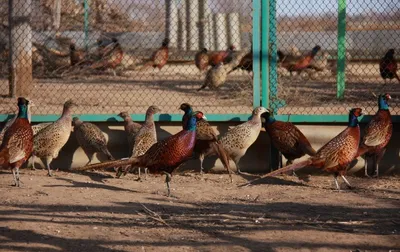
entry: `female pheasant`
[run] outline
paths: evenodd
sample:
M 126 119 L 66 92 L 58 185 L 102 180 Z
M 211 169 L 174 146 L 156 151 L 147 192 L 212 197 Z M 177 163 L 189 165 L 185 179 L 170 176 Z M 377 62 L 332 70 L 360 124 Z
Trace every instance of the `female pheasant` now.
M 135 142 L 135 138 L 140 129 L 142 125 L 138 123 L 132 121 L 132 119 L 129 114 L 128 112 L 122 112 L 117 115 L 120 117 L 124 120 L 124 129 L 127 135 L 128 144 L 129 148 L 129 153 L 132 153 L 133 147 Z
M 271 141 L 275 148 L 279 150 L 280 154 L 280 168 L 284 167 L 283 166 L 282 161 L 282 154 L 287 160 L 286 165 L 292 164 L 294 159 L 300 158 L 306 154 L 314 156 L 316 152 L 312 147 L 309 141 L 299 129 L 293 124 L 289 122 L 276 121 L 271 110 L 267 110 L 269 111 L 264 113 L 261 116 L 265 121 L 263 125 L 266 131 L 270 135 Z
M 31 154 L 33 149 L 33 133 L 32 129 L 28 120 L 28 107 L 29 101 L 22 97 L 18 98 L 18 109 L 19 107 L 18 115 L 14 122 L 5 132 L 3 141 L 0 147 L 0 166 L 5 167 L 11 167 L 12 169 L 15 184 L 18 188 L 20 185 L 19 168 L 24 164 Z
M 236 166 L 238 174 L 242 172 L 239 167 L 239 160 L 244 156 L 248 149 L 257 139 L 259 135 L 262 125 L 260 117 L 262 113 L 267 112 L 266 108 L 262 107 L 258 107 L 253 110 L 252 114 L 252 118 L 248 121 L 232 128 L 230 130 L 220 137 L 219 141 L 220 141 L 225 151 L 228 155 L 234 162 Z M 207 155 L 211 153 L 207 153 Z
M 203 113 L 199 111 L 194 112 L 196 119 L 196 144 L 194 148 L 194 152 L 199 154 L 201 168 L 200 169 L 200 173 L 203 174 L 203 161 L 207 153 L 209 154 L 213 153 L 217 154 L 225 168 L 226 168 L 230 177 L 232 183 L 232 178 L 230 170 L 229 158 L 218 139 L 217 135 L 210 125 L 207 121 Z M 193 110 L 190 104 L 186 103 L 182 103 L 180 107 L 185 113 L 182 119 L 182 123 L 183 129 L 192 115 L 189 112 Z
M 379 109 L 376 114 L 372 117 L 371 121 L 366 126 L 359 150 L 358 156 L 365 155 L 365 176 L 369 177 L 368 172 L 368 167 L 367 158 L 372 156 L 375 170 L 375 176 L 378 177 L 379 175 L 379 163 L 385 153 L 386 147 L 392 135 L 392 131 L 393 127 L 390 114 L 389 109 L 388 101 L 392 98 L 388 93 L 379 95 L 378 100 L 378 105 Z
M 122 160 L 105 162 L 91 165 L 75 169 L 73 170 L 82 170 L 106 168 L 110 167 L 131 165 L 133 167 L 147 167 L 151 173 L 164 173 L 166 176 L 166 181 L 168 193 L 167 195 L 170 196 L 170 190 L 169 183 L 171 180 L 171 173 L 180 165 L 188 160 L 192 157 L 196 139 L 196 119 L 194 115 L 192 115 L 185 128 L 176 134 L 156 143 L 144 154 L 140 156 Z
M 46 127 L 41 130 L 35 135 L 34 140 L 34 150 L 32 155 L 33 157 L 33 169 L 35 169 L 34 166 L 35 155 L 45 161 L 46 166 L 48 170 L 48 175 L 52 176 L 50 164 L 54 158 L 57 158 L 60 150 L 67 142 L 69 138 L 71 131 L 72 127 L 71 122 L 72 121 L 71 114 L 71 108 L 77 105 L 71 100 L 67 100 L 64 104 L 62 115 L 58 120 Z
M 360 131 L 358 117 L 362 115 L 362 108 L 354 108 L 350 110 L 349 117 L 348 127 L 318 150 L 316 154 L 308 159 L 308 160 L 291 165 L 285 167 L 269 173 L 261 177 L 274 176 L 290 171 L 294 171 L 307 166 L 311 166 L 325 171 L 334 173 L 334 178 L 335 184 L 338 190 L 340 189 L 336 176 L 340 175 L 348 187 L 351 188 L 350 184 L 344 176 L 350 163 L 356 158 L 360 141 Z M 250 184 L 255 181 L 252 181 L 247 184 Z
M 95 153 L 102 153 L 107 156 L 109 160 L 114 160 L 113 156 L 109 151 L 107 147 L 107 142 L 106 138 L 100 128 L 93 124 L 88 122 L 82 122 L 78 117 L 74 117 L 72 123 L 74 127 L 75 136 L 76 136 L 78 143 L 81 147 L 89 159 L 86 165 L 91 164 L 92 160 Z
M 157 106 L 153 105 L 147 109 L 146 114 L 145 122 L 144 123 L 137 134 L 134 141 L 135 143 L 130 157 L 135 157 L 140 156 L 146 153 L 146 152 L 151 146 L 157 142 L 157 135 L 153 115 L 162 111 Z M 122 167 L 119 167 L 117 173 L 118 179 L 122 173 Z M 123 172 L 124 176 L 130 170 L 128 165 Z M 138 176 L 138 180 L 140 180 L 140 167 L 139 169 Z M 147 169 L 145 166 L 145 176 L 147 177 Z

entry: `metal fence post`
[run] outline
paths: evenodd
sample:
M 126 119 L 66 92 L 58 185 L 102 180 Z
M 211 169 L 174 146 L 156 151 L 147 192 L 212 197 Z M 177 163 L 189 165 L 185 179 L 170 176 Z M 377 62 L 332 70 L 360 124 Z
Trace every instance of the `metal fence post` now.
M 261 4 L 261 0 L 253 0 L 253 31 L 252 38 L 253 44 L 252 42 L 253 52 L 253 106 L 254 108 L 260 106 L 260 50 L 261 52 L 260 43 L 260 16 Z
M 32 33 L 30 23 L 30 18 L 32 7 L 32 0 L 9 0 L 9 55 L 9 94 L 11 97 L 22 96 L 29 96 L 33 89 L 32 66 Z
M 88 49 L 89 37 L 88 39 L 89 33 L 89 5 L 88 0 L 84 0 L 84 44 L 86 52 Z
M 337 88 L 337 99 L 344 99 L 345 83 L 345 77 L 346 43 L 345 37 L 346 33 L 346 0 L 338 0 L 338 18 L 337 51 Z
M 269 5 L 268 0 L 262 0 L 261 7 L 261 21 L 262 25 L 261 30 L 261 55 L 262 53 L 261 62 L 261 73 L 262 99 L 261 104 L 265 107 L 269 107 L 269 80 L 269 45 L 268 47 L 269 39 Z

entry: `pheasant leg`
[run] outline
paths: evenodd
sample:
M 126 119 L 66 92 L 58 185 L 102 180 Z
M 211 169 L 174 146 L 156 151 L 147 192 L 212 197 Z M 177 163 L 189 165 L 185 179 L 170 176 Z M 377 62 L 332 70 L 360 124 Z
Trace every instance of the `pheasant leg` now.
M 166 180 L 167 190 L 167 197 L 170 197 L 170 186 L 169 184 L 171 180 L 171 174 L 167 172 L 164 172 L 165 176 L 166 174 L 166 178 L 165 182 Z
M 334 174 L 334 181 L 337 189 L 340 193 L 340 187 L 338 183 L 337 178 L 338 174 Z
M 344 175 L 341 175 L 342 178 L 345 183 L 349 189 L 353 189 L 353 188 L 345 177 Z
M 52 160 L 51 158 L 47 158 L 46 161 L 46 166 L 48 170 L 48 176 L 52 177 L 52 174 L 50 164 Z
M 366 177 L 370 177 L 368 173 L 368 159 L 366 155 L 364 155 L 364 162 L 365 160 L 364 165 L 364 169 L 365 175 Z
M 377 178 L 379 178 L 379 164 L 384 155 L 386 151 L 386 149 L 382 149 L 380 153 L 376 156 L 374 161 L 375 167 L 374 175 L 373 176 Z

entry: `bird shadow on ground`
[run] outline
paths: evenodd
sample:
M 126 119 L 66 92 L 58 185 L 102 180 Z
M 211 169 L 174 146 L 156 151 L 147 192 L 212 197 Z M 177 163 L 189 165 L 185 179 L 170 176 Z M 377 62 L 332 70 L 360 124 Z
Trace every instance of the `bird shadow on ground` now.
M 137 193 L 137 191 L 129 189 L 126 189 L 114 186 L 104 184 L 96 183 L 84 182 L 76 181 L 71 179 L 56 177 L 58 178 L 54 178 L 57 180 L 69 183 L 69 185 L 62 184 L 56 185 L 45 185 L 42 187 L 69 187 L 88 188 L 94 188 L 110 190 L 116 191 L 120 191 L 133 192 Z

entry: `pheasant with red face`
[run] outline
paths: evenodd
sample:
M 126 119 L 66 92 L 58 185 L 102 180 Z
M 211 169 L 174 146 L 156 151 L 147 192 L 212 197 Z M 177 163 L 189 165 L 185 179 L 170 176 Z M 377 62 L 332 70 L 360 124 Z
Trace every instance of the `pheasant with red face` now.
M 20 185 L 19 168 L 24 164 L 31 154 L 33 150 L 33 131 L 30 124 L 28 120 L 28 107 L 29 101 L 22 97 L 18 98 L 18 115 L 14 122 L 5 132 L 3 141 L 0 147 L 0 165 L 4 168 L 10 167 L 12 170 L 15 184 L 18 188 Z
M 370 122 L 366 126 L 359 150 L 358 156 L 364 155 L 365 161 L 365 176 L 369 176 L 368 173 L 368 165 L 367 158 L 373 158 L 373 163 L 375 172 L 374 176 L 379 177 L 379 163 L 385 153 L 386 147 L 389 142 L 392 135 L 393 127 L 388 102 L 392 97 L 388 94 L 383 94 L 378 96 L 378 106 L 379 108 L 377 112 L 372 118 Z
M 228 173 L 232 183 L 232 178 L 230 170 L 229 158 L 223 147 L 219 141 L 217 135 L 210 125 L 207 121 L 203 113 L 199 111 L 194 112 L 196 119 L 196 144 L 194 148 L 194 152 L 199 154 L 200 162 L 200 173 L 203 174 L 203 161 L 206 156 L 211 154 L 215 154 L 219 157 L 221 161 Z M 180 107 L 185 113 L 182 119 L 182 125 L 184 128 L 191 116 L 190 111 L 193 110 L 190 104 L 186 103 L 182 103 Z
M 398 69 L 396 60 L 394 57 L 394 53 L 395 53 L 394 49 L 390 49 L 381 60 L 379 66 L 381 76 L 384 80 L 386 85 L 386 79 L 390 80 L 394 78 L 398 80 L 400 84 L 400 79 L 397 73 L 397 69 Z
M 235 51 L 235 47 L 234 45 L 230 45 L 226 51 L 220 51 L 214 52 L 209 54 L 209 65 L 213 67 L 216 66 L 221 63 L 226 64 L 232 61 L 233 57 L 234 49 Z
M 362 115 L 362 108 L 354 108 L 350 110 L 349 117 L 348 127 L 318 150 L 314 156 L 305 161 L 290 165 L 264 175 L 262 178 L 271 176 L 275 176 L 290 171 L 294 171 L 307 166 L 314 167 L 334 174 L 334 181 L 337 189 L 340 190 L 340 188 L 337 180 L 337 176 L 340 175 L 348 187 L 352 188 L 350 184 L 345 177 L 346 172 L 350 164 L 357 156 L 359 143 L 360 143 L 360 129 L 358 119 L 358 117 Z M 255 180 L 253 180 L 247 184 L 252 184 Z
M 150 173 L 164 173 L 166 176 L 166 181 L 168 193 L 167 195 L 170 196 L 170 190 L 169 183 L 171 180 L 171 173 L 180 165 L 188 160 L 192 157 L 196 139 L 196 119 L 193 114 L 188 121 L 184 129 L 176 134 L 158 142 L 151 146 L 146 152 L 146 153 L 140 156 L 114 161 L 105 162 L 86 166 L 74 169 L 75 170 L 80 170 L 97 169 L 108 168 L 116 166 L 125 166 L 130 165 L 134 168 L 141 167 L 147 167 Z

